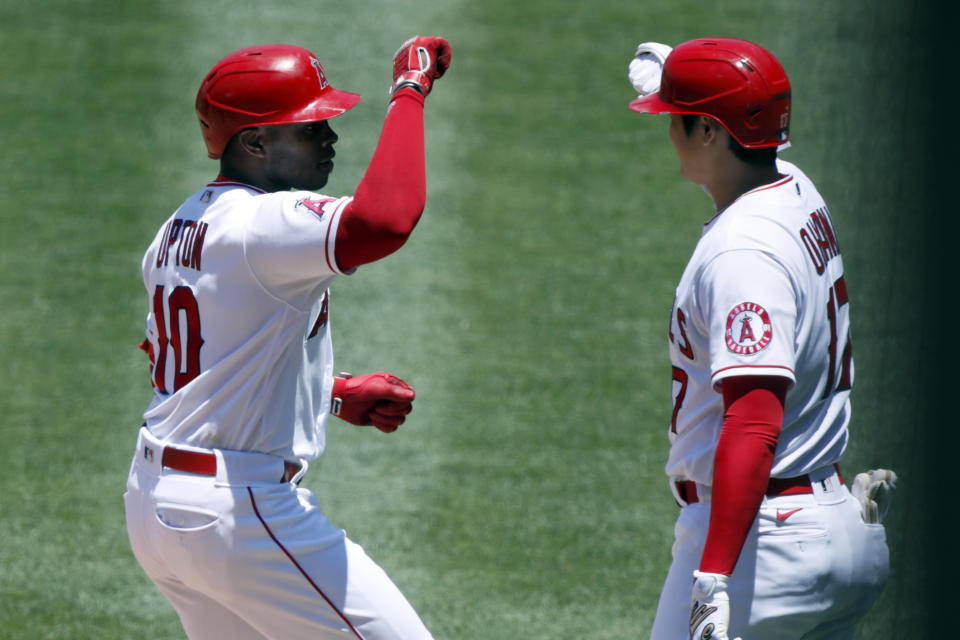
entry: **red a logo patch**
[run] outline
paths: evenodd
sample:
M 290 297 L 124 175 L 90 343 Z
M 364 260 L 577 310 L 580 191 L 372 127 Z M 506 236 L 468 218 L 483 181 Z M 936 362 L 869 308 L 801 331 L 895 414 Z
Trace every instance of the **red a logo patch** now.
M 307 199 L 299 200 L 297 204 L 305 207 L 317 215 L 321 219 L 326 215 L 322 206 L 336 199 L 335 198 L 325 197 L 327 198 Z
M 761 306 L 751 302 L 744 302 L 734 307 L 727 316 L 725 337 L 728 350 L 739 355 L 751 355 L 765 348 L 771 341 L 773 336 L 772 325 L 767 311 Z

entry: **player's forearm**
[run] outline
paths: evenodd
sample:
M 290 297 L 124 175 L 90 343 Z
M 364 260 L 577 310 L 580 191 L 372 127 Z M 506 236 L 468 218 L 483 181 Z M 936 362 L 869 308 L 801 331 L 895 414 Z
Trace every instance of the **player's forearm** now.
M 363 178 L 358 186 L 353 200 L 343 212 L 337 234 L 336 255 L 339 266 L 344 270 L 383 258 L 401 247 L 415 227 L 425 206 L 426 192 L 424 151 L 423 96 L 413 89 L 401 89 L 394 97 L 390 105 L 376 150 Z
M 731 575 L 764 496 L 768 484 L 777 442 L 783 419 L 783 401 L 786 383 L 775 383 L 772 389 L 759 386 L 737 388 L 737 381 L 728 385 L 725 380 L 725 409 L 724 422 L 715 455 L 709 529 L 699 569 L 705 572 Z

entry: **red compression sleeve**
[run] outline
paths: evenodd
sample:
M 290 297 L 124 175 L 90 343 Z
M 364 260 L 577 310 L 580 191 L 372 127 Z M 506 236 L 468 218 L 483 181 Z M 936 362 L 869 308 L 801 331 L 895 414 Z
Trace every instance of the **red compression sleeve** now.
M 776 447 L 783 420 L 785 398 L 789 380 L 785 378 L 758 376 L 742 376 L 723 380 L 722 385 L 725 411 L 722 429 L 715 453 L 709 529 L 699 569 L 705 572 L 732 575 L 748 533 L 755 519 L 768 485 Z
M 399 249 L 405 242 L 419 220 L 425 205 L 426 194 L 423 111 L 424 97 L 412 87 L 397 92 L 391 101 L 374 155 L 350 203 L 342 213 L 337 232 L 335 253 L 338 266 L 345 270 L 380 259 Z

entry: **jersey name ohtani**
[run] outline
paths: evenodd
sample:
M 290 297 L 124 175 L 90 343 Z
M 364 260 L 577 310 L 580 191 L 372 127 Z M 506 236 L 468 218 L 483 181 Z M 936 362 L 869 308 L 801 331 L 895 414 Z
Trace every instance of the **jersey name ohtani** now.
M 824 206 L 811 213 L 809 219 L 799 232 L 800 239 L 806 250 L 818 275 L 822 275 L 826 268 L 827 262 L 841 254 L 827 208 Z

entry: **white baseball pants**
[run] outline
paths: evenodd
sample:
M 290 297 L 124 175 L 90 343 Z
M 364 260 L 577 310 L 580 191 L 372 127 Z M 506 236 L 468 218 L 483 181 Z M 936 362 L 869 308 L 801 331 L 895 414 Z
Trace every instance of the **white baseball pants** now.
M 883 525 L 863 523 L 857 502 L 831 467 L 811 475 L 813 493 L 765 497 L 728 586 L 730 601 L 729 638 L 742 637 L 747 640 L 852 640 L 855 626 L 881 592 L 889 571 L 889 555 Z M 694 569 L 698 568 L 709 524 L 710 501 L 702 500 L 682 508 L 675 526 L 673 560 L 662 591 L 650 640 L 688 640 Z M 709 494 L 709 490 L 698 487 L 699 494 Z
M 290 482 L 282 482 L 284 460 L 264 454 L 210 450 L 216 457 L 216 475 L 203 475 L 174 470 L 162 466 L 164 444 L 142 428 L 124 496 L 129 539 L 134 553 L 142 568 L 175 607 L 188 637 L 193 640 L 302 639 L 424 640 L 432 637 L 412 607 L 382 569 L 321 513 L 313 493 Z

